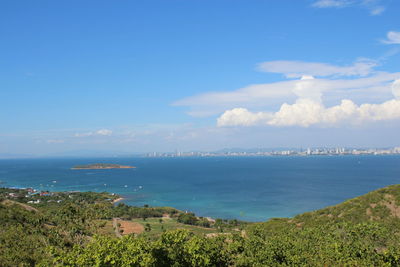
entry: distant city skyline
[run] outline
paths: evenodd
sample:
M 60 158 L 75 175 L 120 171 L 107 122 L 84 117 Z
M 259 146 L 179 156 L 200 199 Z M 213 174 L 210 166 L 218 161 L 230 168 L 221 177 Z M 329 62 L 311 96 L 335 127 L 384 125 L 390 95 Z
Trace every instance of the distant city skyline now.
M 191 150 L 183 151 L 178 150 L 172 151 L 133 152 L 114 151 L 88 150 L 65 151 L 57 153 L 39 154 L 24 154 L 0 153 L 0 159 L 24 159 L 57 158 L 118 158 L 145 157 L 156 158 L 165 157 L 169 158 L 184 157 L 252 157 L 275 156 L 346 156 L 351 155 L 356 156 L 361 155 L 400 155 L 400 146 L 396 147 L 375 148 L 371 147 L 358 148 L 352 147 L 311 147 L 303 148 L 287 147 L 265 148 L 227 148 L 211 151 Z
M 210 0 L 199 1 L 159 0 L 110 2 L 100 1 L 7 1 L 0 5 L 0 32 L 4 38 L 0 44 L 0 154 L 18 154 L 41 155 L 64 153 L 71 151 L 96 151 L 135 153 L 179 151 L 214 151 L 230 147 L 252 148 L 257 147 L 399 147 L 400 124 L 400 2 L 385 0 L 353 0 L 248 1 Z
M 396 155 L 400 154 L 400 147 L 387 148 L 383 149 L 373 148 L 346 148 L 342 147 L 330 148 L 317 148 L 295 149 L 291 148 L 263 149 L 250 149 L 246 151 L 245 149 L 225 149 L 225 151 L 211 151 L 207 152 L 191 151 L 184 152 L 178 151 L 168 153 L 150 152 L 140 156 L 148 157 L 226 157 L 232 157 L 277 156 L 313 156 L 317 155 L 322 156 L 330 156 L 334 155 L 338 156 L 351 155 Z

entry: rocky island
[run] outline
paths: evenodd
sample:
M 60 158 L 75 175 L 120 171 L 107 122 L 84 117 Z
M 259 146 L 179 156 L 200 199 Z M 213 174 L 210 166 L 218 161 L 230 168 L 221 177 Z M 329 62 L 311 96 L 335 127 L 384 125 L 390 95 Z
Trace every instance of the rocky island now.
M 78 165 L 75 166 L 70 169 L 76 170 L 79 169 L 120 169 L 135 168 L 137 168 L 133 166 L 129 166 L 116 164 L 100 163 L 95 163 L 97 164 Z

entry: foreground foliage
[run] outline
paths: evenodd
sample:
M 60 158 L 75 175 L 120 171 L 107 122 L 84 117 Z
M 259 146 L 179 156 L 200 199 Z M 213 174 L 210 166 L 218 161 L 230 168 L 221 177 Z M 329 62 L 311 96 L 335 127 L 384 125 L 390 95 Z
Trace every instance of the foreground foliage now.
M 34 211 L 17 203 L 3 202 L 0 206 L 0 266 L 184 266 L 400 266 L 400 184 L 381 189 L 332 207 L 299 215 L 291 219 L 283 218 L 270 220 L 264 223 L 243 225 L 233 221 L 229 222 L 217 221 L 212 227 L 230 227 L 231 231 L 207 236 L 194 234 L 188 230 L 178 229 L 164 232 L 159 238 L 150 240 L 145 236 L 126 236 L 119 238 L 96 235 L 98 219 L 110 218 L 116 215 L 128 217 L 151 213 L 158 214 L 168 210 L 132 207 L 121 205 L 115 206 L 105 201 L 93 200 L 93 195 L 86 201 L 85 196 L 61 203 L 57 206 L 44 206 Z M 197 223 L 193 214 L 184 215 L 171 208 L 170 214 L 190 223 Z M 148 209 L 142 213 L 141 209 Z

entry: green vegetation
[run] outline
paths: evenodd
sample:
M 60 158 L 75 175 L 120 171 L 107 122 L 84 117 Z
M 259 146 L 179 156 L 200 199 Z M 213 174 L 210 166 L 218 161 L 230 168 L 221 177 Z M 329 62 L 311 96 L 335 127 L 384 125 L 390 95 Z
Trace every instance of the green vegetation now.
M 88 193 L 69 192 L 40 195 L 25 190 L 13 189 L 0 189 L 0 266 L 256 266 L 400 266 L 400 185 L 393 185 L 331 207 L 298 215 L 293 218 L 276 218 L 263 223 L 247 223 L 234 220 L 214 220 L 197 217 L 191 213 L 184 213 L 172 208 L 134 207 L 123 204 L 113 205 L 113 200 L 119 197 L 105 193 Z
M 123 203 L 119 203 L 113 210 L 114 217 L 119 217 L 123 219 L 143 218 L 144 219 L 154 217 L 163 217 L 163 215 L 167 214 L 173 216 L 177 215 L 179 212 L 178 210 L 173 208 L 167 207 L 149 207 L 147 206 L 143 207 L 129 206 Z
M 135 222 L 144 226 L 148 225 L 151 230 L 149 231 L 145 231 L 142 235 L 154 240 L 160 237 L 164 232 L 177 229 L 185 229 L 195 234 L 202 235 L 217 233 L 217 230 L 214 228 L 207 228 L 184 224 L 179 222 L 176 218 L 162 218 L 161 223 L 159 218 L 149 218 L 144 221 L 140 219 L 133 219 L 132 222 Z
M 196 217 L 194 213 L 183 213 L 178 216 L 178 222 L 180 222 L 184 224 L 201 226 L 204 227 L 208 227 L 208 229 L 211 225 L 211 223 L 208 219 L 204 218 L 201 217 L 201 218 Z

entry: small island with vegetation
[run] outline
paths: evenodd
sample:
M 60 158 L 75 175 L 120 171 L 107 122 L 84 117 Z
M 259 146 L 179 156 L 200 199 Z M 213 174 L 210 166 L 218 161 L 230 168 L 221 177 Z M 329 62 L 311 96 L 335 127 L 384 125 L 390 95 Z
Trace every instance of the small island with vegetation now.
M 133 166 L 120 165 L 118 164 L 100 163 L 94 163 L 96 164 L 78 165 L 77 165 L 71 168 L 74 170 L 85 169 L 122 169 L 133 168 L 137 168 Z

